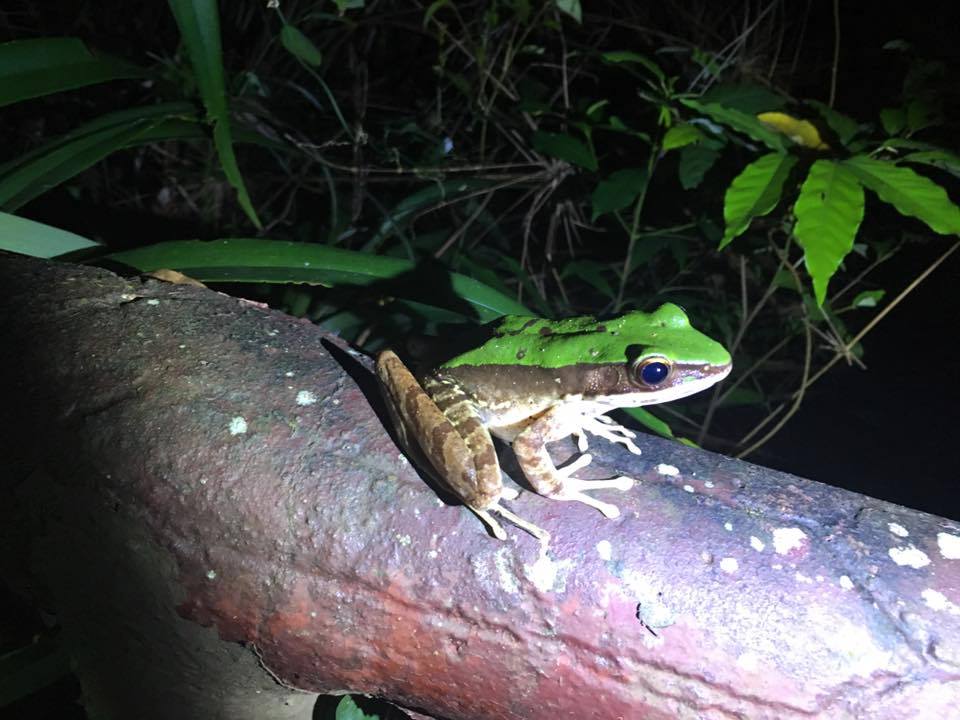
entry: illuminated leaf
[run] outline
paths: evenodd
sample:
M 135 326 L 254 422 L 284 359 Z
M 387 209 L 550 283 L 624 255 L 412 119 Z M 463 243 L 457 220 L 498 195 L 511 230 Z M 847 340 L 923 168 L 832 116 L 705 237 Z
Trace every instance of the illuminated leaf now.
M 829 145 L 823 141 L 817 129 L 813 124 L 806 120 L 799 119 L 782 112 L 765 112 L 757 115 L 758 120 L 788 137 L 794 143 L 811 149 L 824 150 L 829 149 Z
M 772 211 L 780 200 L 784 183 L 797 160 L 794 156 L 783 153 L 770 153 L 749 164 L 732 182 L 726 192 L 724 206 L 725 231 L 720 244 L 721 249 L 746 230 L 753 218 L 765 215 Z

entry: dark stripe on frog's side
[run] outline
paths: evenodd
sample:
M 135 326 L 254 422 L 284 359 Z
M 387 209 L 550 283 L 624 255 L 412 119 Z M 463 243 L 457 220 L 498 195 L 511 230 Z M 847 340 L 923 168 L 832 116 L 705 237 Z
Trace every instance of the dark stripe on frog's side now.
M 522 396 L 548 398 L 581 395 L 586 399 L 627 393 L 658 392 L 674 385 L 680 385 L 692 378 L 705 377 L 710 374 L 711 366 L 702 364 L 692 365 L 676 365 L 667 382 L 652 389 L 631 381 L 628 364 L 592 364 L 584 363 L 558 368 L 547 368 L 519 365 L 463 365 L 434 371 L 433 376 L 442 381 L 455 382 L 469 395 L 481 394 L 488 403 L 507 402 Z
M 432 377 L 426 377 L 423 381 L 424 390 L 431 394 L 437 406 L 444 414 L 470 451 L 476 472 L 476 482 L 483 497 L 489 502 L 498 490 L 500 481 L 500 469 L 493 442 L 478 413 L 474 401 L 459 386 L 446 383 Z

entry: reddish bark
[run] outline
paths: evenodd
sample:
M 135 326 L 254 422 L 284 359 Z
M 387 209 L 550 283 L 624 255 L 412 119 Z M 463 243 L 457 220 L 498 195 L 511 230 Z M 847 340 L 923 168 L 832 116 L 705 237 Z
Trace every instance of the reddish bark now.
M 351 691 L 376 695 L 439 717 L 475 720 L 562 718 L 945 718 L 960 702 L 960 535 L 957 523 L 657 439 L 644 438 L 641 459 L 593 439 L 597 477 L 620 470 L 643 481 L 628 494 L 600 493 L 624 511 L 614 522 L 585 507 L 525 494 L 510 507 L 554 535 L 548 557 L 539 557 L 536 540 L 511 527 L 509 542 L 496 542 L 464 507 L 445 505 L 403 459 L 371 406 L 381 407 L 368 364 L 338 350 L 311 324 L 206 289 L 116 277 L 100 270 L 0 255 L 3 406 L 0 416 L 5 469 L 0 494 L 5 573 L 29 553 L 34 574 L 60 616 L 90 704 L 122 717 L 309 717 L 314 693 Z

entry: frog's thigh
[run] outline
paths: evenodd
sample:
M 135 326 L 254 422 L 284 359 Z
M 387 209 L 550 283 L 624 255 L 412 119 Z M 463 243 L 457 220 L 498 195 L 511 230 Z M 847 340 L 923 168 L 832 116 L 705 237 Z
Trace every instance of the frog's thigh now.
M 547 443 L 561 439 L 573 433 L 578 427 L 577 421 L 564 412 L 562 405 L 548 411 L 520 433 L 513 441 L 514 452 L 527 479 L 538 493 L 559 500 L 576 500 L 596 508 L 609 518 L 618 517 L 621 511 L 615 506 L 598 500 L 584 493 L 585 491 L 609 488 L 624 490 L 631 488 L 634 482 L 629 478 L 620 477 L 606 480 L 582 480 L 557 470 L 547 450 Z M 582 459 L 590 457 L 584 454 L 579 463 L 573 463 L 578 468 L 586 464 Z
M 487 434 L 486 441 L 489 445 L 493 464 L 491 468 L 487 454 L 474 455 L 470 446 L 482 448 L 483 438 L 475 437 L 472 424 L 465 419 L 458 422 L 449 418 L 424 389 L 400 359 L 391 351 L 384 351 L 378 356 L 376 366 L 378 376 L 385 390 L 392 414 L 399 420 L 398 425 L 407 444 L 415 443 L 443 482 L 471 507 L 485 507 L 498 499 L 501 484 L 499 468 L 492 442 Z M 462 435 L 461 430 L 471 431 L 469 438 Z M 441 392 L 441 400 L 445 405 L 449 402 Z M 478 465 L 478 458 L 484 461 Z

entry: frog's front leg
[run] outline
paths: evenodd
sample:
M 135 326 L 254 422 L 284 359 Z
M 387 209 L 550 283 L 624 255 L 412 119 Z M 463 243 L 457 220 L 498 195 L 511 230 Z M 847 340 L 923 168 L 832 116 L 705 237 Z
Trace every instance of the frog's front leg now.
M 408 451 L 425 462 L 438 478 L 487 524 L 498 539 L 506 539 L 506 533 L 490 512 L 495 512 L 539 539 L 544 547 L 549 541 L 549 533 L 499 505 L 500 498 L 516 496 L 503 489 L 500 468 L 492 440 L 469 397 L 458 388 L 434 378 L 426 378 L 423 387 L 394 352 L 385 351 L 377 357 L 376 370 L 389 409 L 402 441 Z
M 527 479 L 538 493 L 554 499 L 579 501 L 598 509 L 607 517 L 614 518 L 620 515 L 619 509 L 614 505 L 600 501 L 586 494 L 586 491 L 608 488 L 626 490 L 633 486 L 634 480 L 624 476 L 602 480 L 587 480 L 570 477 L 573 473 L 589 464 L 592 458 L 586 453 L 561 471 L 556 468 L 547 450 L 547 443 L 562 439 L 572 434 L 578 434 L 584 417 L 579 413 L 561 405 L 549 410 L 518 434 L 513 441 L 514 452 Z

